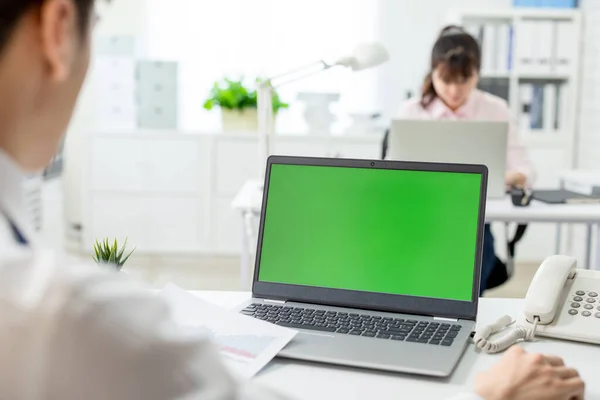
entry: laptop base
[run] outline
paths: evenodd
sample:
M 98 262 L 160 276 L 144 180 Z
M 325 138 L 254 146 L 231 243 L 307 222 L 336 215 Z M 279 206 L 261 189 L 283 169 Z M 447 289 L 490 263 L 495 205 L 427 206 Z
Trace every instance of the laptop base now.
M 282 358 L 383 371 L 442 377 L 450 376 L 464 353 L 476 324 L 472 321 L 456 321 L 436 320 L 430 317 L 387 313 L 354 309 L 310 305 L 302 303 L 288 303 L 279 306 L 286 308 L 298 308 L 357 314 L 385 318 L 393 318 L 425 323 L 460 325 L 461 329 L 457 333 L 452 344 L 447 345 L 412 342 L 405 340 L 384 339 L 375 337 L 354 336 L 332 332 L 298 329 L 298 334 L 277 356 Z M 264 300 L 253 299 L 240 308 L 241 311 L 251 304 L 264 304 Z

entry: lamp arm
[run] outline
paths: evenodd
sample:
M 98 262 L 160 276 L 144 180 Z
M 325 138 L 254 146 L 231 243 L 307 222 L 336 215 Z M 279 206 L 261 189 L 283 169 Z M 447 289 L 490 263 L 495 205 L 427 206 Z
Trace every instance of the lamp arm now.
M 320 60 L 294 69 L 270 78 L 262 82 L 260 86 L 270 86 L 274 88 L 279 87 L 316 74 L 326 70 L 336 65 L 329 64 L 323 60 Z

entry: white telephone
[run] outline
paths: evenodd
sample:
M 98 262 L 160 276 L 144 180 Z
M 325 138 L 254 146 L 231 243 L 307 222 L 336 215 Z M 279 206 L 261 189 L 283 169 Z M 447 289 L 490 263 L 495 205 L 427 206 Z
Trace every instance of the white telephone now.
M 576 269 L 577 263 L 575 259 L 568 256 L 556 255 L 546 259 L 539 268 L 530 286 L 525 299 L 523 313 L 517 320 L 519 327 L 513 330 L 498 341 L 494 343 L 487 340 L 490 335 L 500 331 L 513 323 L 511 317 L 505 316 L 492 325 L 477 330 L 474 341 L 478 347 L 492 353 L 501 351 L 509 347 L 520 339 L 532 340 L 535 335 L 591 343 L 600 344 L 600 272 L 580 269 Z

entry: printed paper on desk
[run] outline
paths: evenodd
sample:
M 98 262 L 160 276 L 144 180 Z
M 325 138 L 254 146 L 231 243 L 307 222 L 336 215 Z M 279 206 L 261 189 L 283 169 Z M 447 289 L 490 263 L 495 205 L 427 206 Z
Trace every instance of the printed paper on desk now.
M 293 338 L 297 332 L 293 330 L 255 319 L 217 306 L 200 299 L 175 285 L 169 284 L 158 294 L 173 306 L 175 320 L 184 327 L 196 328 L 210 335 L 218 346 L 225 363 L 238 378 L 247 379 L 255 375 L 271 361 Z

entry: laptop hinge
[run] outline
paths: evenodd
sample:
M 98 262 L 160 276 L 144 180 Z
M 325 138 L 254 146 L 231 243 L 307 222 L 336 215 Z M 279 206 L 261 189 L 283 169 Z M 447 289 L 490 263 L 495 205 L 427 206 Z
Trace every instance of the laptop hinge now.
M 265 303 L 280 304 L 284 304 L 287 302 L 284 300 L 273 300 L 265 299 L 264 301 Z
M 458 322 L 458 319 L 449 318 L 437 317 L 432 318 L 437 321 L 455 322 Z

